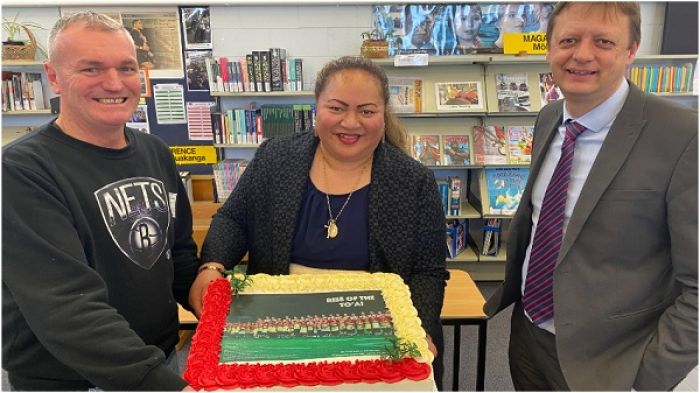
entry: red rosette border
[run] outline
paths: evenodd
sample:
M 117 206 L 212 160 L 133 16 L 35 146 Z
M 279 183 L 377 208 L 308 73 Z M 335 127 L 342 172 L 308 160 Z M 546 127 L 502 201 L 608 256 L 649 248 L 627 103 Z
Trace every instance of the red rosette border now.
M 417 381 L 427 379 L 431 373 L 430 365 L 411 358 L 405 358 L 397 362 L 382 359 L 349 361 L 272 364 L 219 364 L 219 356 L 224 327 L 232 298 L 230 282 L 222 278 L 214 281 L 209 285 L 204 298 L 204 307 L 197 330 L 192 339 L 184 379 L 195 389 L 213 390 L 220 389 L 285 386 L 285 387 L 322 385 L 329 386 L 345 383 L 375 383 L 380 382 L 395 383 L 405 379 Z
M 204 299 L 204 305 L 197 329 L 192 339 L 184 378 L 192 387 L 198 390 L 204 388 L 217 388 L 217 373 L 225 369 L 219 367 L 219 355 L 221 348 L 221 341 L 223 334 L 223 329 L 231 301 L 231 287 L 228 280 L 222 278 L 213 281 L 208 287 Z M 228 385 L 233 384 L 225 376 Z

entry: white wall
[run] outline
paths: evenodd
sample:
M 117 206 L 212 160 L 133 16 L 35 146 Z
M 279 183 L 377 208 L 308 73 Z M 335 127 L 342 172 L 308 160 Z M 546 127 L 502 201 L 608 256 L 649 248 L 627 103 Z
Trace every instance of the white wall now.
M 288 56 L 304 58 L 304 68 L 305 90 L 312 89 L 316 74 L 326 61 L 344 55 L 359 55 L 362 39 L 360 34 L 371 27 L 371 5 L 364 5 L 296 5 L 254 6 L 249 5 L 211 6 L 212 36 L 215 56 L 239 57 L 254 50 L 267 49 L 271 47 L 279 47 L 287 49 Z M 639 54 L 659 54 L 661 44 L 665 6 L 664 2 L 642 2 L 642 40 Z M 3 7 L 2 11 L 4 16 L 12 17 L 17 11 L 21 12 L 20 19 L 36 21 L 49 29 L 59 16 L 59 7 L 33 7 L 29 8 Z M 48 31 L 41 31 L 36 35 L 40 41 L 46 43 L 48 39 Z M 96 11 L 114 10 L 116 7 L 92 7 Z M 124 9 L 137 9 L 140 7 L 120 7 Z

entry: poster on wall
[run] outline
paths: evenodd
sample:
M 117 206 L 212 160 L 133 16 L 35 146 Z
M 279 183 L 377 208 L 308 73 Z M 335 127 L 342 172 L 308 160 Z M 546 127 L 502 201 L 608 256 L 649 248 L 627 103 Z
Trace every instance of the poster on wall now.
M 215 104 L 211 102 L 187 102 L 187 114 L 188 136 L 190 140 L 206 140 L 211 141 L 213 138 L 210 109 Z
M 148 69 L 150 78 L 183 78 L 182 47 L 180 37 L 179 15 L 177 7 L 136 7 L 129 9 L 111 6 L 104 7 L 96 6 L 94 7 L 61 7 L 61 15 L 68 15 L 88 10 L 105 14 L 120 22 L 131 35 L 137 48 L 137 57 L 141 68 Z
M 210 90 L 206 65 L 206 59 L 211 58 L 212 54 L 211 51 L 185 51 L 186 73 L 187 91 L 208 91 Z
M 389 54 L 426 53 L 433 55 L 459 55 L 477 53 L 503 53 L 503 34 L 508 33 L 525 33 L 546 32 L 549 18 L 555 3 L 545 2 L 531 3 L 489 3 L 378 5 L 373 7 L 373 26 L 375 38 L 388 40 L 389 46 Z
M 156 111 L 156 117 L 158 124 L 185 124 L 186 120 L 184 104 L 184 98 L 183 85 L 174 83 L 176 84 L 154 84 L 153 89 L 154 99 Z
M 187 50 L 198 49 L 212 49 L 212 44 L 210 18 L 210 11 L 209 7 L 181 7 L 181 13 L 182 31 L 185 32 L 185 47 Z
M 147 113 L 148 111 L 146 104 L 139 104 L 133 114 L 130 120 L 126 124 L 127 127 L 133 128 L 139 131 L 146 133 L 150 133 Z
M 178 23 L 177 12 L 147 13 L 121 13 L 123 24 L 131 34 L 135 44 L 140 68 L 148 69 L 150 78 L 182 78 L 182 51 L 180 41 L 180 32 Z

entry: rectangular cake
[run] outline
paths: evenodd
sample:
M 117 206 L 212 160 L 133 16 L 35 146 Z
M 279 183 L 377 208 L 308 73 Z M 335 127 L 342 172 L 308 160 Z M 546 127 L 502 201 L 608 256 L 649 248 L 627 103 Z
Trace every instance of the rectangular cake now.
M 385 390 L 420 391 L 435 390 L 431 366 L 433 355 L 427 348 L 426 336 L 411 300 L 409 290 L 400 277 L 392 273 L 357 273 L 271 276 L 263 274 L 247 276 L 239 274 L 212 282 L 205 296 L 202 316 L 192 341 L 184 378 L 196 389 L 295 388 L 305 390 L 349 390 Z

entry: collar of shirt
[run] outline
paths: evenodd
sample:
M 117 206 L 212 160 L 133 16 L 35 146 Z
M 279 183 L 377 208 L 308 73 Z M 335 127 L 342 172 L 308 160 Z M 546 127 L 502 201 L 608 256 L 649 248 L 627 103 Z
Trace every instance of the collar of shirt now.
M 627 79 L 623 79 L 615 92 L 599 105 L 577 119 L 571 116 L 568 112 L 565 105 L 563 105 L 563 119 L 562 126 L 558 128 L 562 139 L 565 137 L 565 128 L 563 124 L 570 119 L 574 120 L 583 125 L 589 130 L 595 133 L 599 132 L 605 129 L 609 129 L 618 114 L 622 108 L 629 92 L 629 87 Z

